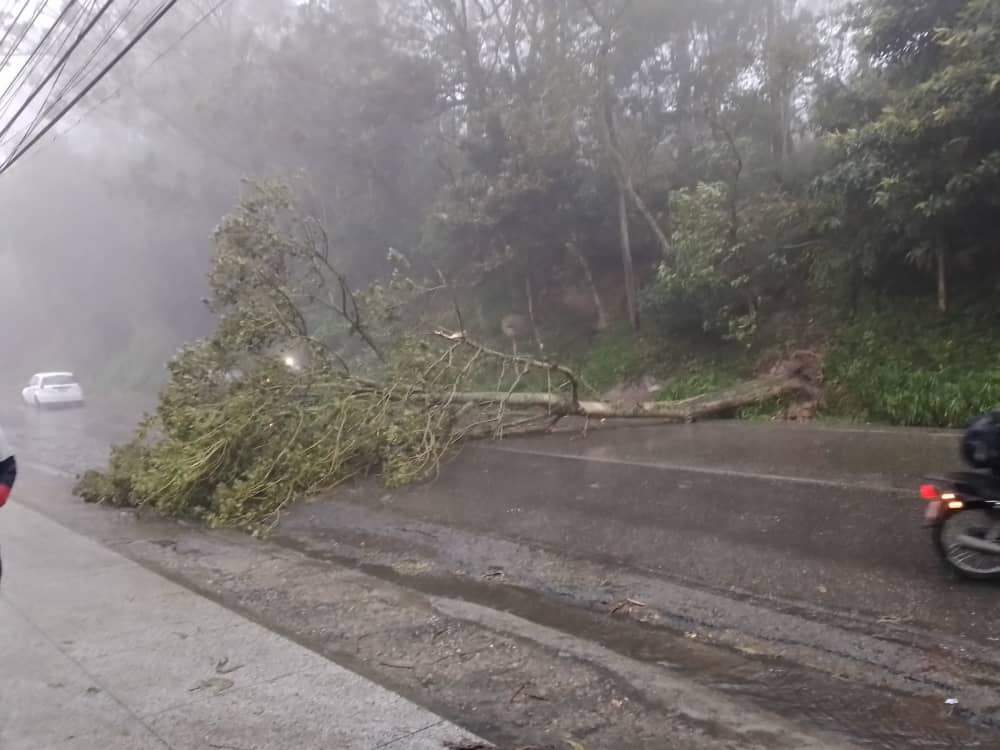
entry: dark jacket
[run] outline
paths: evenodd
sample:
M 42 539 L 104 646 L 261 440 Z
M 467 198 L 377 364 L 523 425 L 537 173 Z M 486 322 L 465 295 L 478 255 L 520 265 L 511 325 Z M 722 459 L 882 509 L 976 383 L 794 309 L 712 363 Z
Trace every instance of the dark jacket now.
M 17 474 L 17 466 L 15 456 L 11 456 L 0 463 L 0 485 L 5 485 L 9 488 L 13 488 Z

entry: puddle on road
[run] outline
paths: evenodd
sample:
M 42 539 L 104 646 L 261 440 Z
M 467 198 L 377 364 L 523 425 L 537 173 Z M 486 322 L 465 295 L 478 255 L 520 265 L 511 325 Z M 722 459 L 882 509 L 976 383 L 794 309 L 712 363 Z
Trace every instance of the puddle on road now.
M 131 436 L 139 417 L 139 409 L 124 409 L 113 411 L 87 405 L 83 407 L 54 409 L 38 409 L 26 406 L 0 408 L 0 423 L 18 453 L 30 462 L 73 474 L 106 465 L 111 444 L 123 442 Z
M 657 626 L 631 619 L 613 618 L 592 608 L 593 603 L 582 602 L 556 591 L 544 592 L 457 575 L 413 574 L 410 569 L 372 563 L 314 548 L 286 536 L 272 540 L 315 558 L 358 569 L 367 574 L 434 596 L 466 601 L 510 613 L 524 619 L 601 645 L 623 656 L 642 662 L 660 664 L 678 675 L 806 727 L 845 737 L 860 746 L 888 750 L 907 748 L 1000 748 L 1000 726 L 980 717 L 972 717 L 944 703 L 945 695 L 938 701 L 860 685 L 770 657 L 744 655 L 730 649 L 695 640 Z M 650 710 L 663 708 L 651 703 Z

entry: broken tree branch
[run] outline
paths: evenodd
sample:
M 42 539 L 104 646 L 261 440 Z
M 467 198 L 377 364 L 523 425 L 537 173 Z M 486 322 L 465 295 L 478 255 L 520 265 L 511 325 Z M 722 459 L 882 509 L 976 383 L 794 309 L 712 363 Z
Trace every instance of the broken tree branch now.
M 579 394 L 579 379 L 573 370 L 561 364 L 521 355 L 508 354 L 479 343 L 469 338 L 464 331 L 450 332 L 438 329 L 432 334 L 449 342 L 459 342 L 468 347 L 490 357 L 513 362 L 535 369 L 552 372 L 558 372 L 566 377 L 571 387 L 571 404 L 577 404 Z M 495 403 L 503 399 L 488 399 L 489 402 Z M 509 394 L 513 397 L 525 394 Z M 540 394 L 547 397 L 547 394 Z
M 815 401 L 820 397 L 818 364 L 814 354 L 802 351 L 770 373 L 730 388 L 672 401 L 647 401 L 628 405 L 589 400 L 583 402 L 579 397 L 579 378 L 573 370 L 558 363 L 527 356 L 507 354 L 470 339 L 464 332 L 437 330 L 433 335 L 450 343 L 452 347 L 461 345 L 474 351 L 473 359 L 486 356 L 516 365 L 518 375 L 514 386 L 506 390 L 462 392 L 454 388 L 447 394 L 422 389 L 411 392 L 408 397 L 419 401 L 447 406 L 471 404 L 480 407 L 500 406 L 500 416 L 493 421 L 501 431 L 503 416 L 511 407 L 546 409 L 546 416 L 553 418 L 572 416 L 602 419 L 631 418 L 650 418 L 669 421 L 688 422 L 730 414 L 743 407 L 796 396 Z M 528 368 L 564 375 L 570 392 L 516 392 L 517 381 L 526 374 Z
M 686 422 L 723 415 L 747 406 L 782 398 L 799 395 L 814 398 L 818 396 L 818 388 L 805 378 L 797 377 L 786 378 L 770 374 L 728 389 L 709 393 L 682 400 L 657 402 L 650 401 L 629 405 L 614 404 L 600 401 L 577 401 L 557 394 L 520 392 L 514 393 L 496 391 L 474 392 L 459 392 L 449 397 L 452 403 L 460 404 L 471 403 L 481 406 L 504 404 L 508 406 L 545 408 L 553 417 L 577 416 L 601 419 L 630 418 L 652 418 L 669 421 Z M 417 394 L 421 398 L 436 400 L 437 396 L 430 394 Z

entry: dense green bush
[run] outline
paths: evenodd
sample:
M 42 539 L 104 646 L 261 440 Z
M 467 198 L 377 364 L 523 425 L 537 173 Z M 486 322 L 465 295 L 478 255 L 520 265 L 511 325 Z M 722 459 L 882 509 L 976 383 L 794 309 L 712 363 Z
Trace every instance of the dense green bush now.
M 695 336 L 706 335 L 750 346 L 762 316 L 766 316 L 780 297 L 787 303 L 791 287 L 800 286 L 807 274 L 809 255 L 813 243 L 807 239 L 812 229 L 811 204 L 778 191 L 757 194 L 752 202 L 735 204 L 734 188 L 718 183 L 702 184 L 692 189 L 676 191 L 672 200 L 674 221 L 673 256 L 661 263 L 656 281 L 642 292 L 642 311 L 648 330 Z
M 972 417 L 1000 404 L 1000 349 L 997 342 L 1000 319 L 988 308 L 965 307 L 960 313 L 941 315 L 929 305 L 916 305 L 898 301 L 893 306 L 858 314 L 848 321 L 837 324 L 827 360 L 826 373 L 830 388 L 828 412 L 835 415 L 906 426 L 960 427 Z

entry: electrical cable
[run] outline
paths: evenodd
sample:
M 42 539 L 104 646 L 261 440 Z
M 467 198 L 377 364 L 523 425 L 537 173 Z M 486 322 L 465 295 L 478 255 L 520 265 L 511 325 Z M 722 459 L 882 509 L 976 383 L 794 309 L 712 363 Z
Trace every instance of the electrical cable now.
M 59 112 L 44 128 L 25 145 L 17 150 L 5 161 L 0 169 L 0 175 L 4 174 L 26 154 L 94 88 L 101 82 L 104 78 L 162 19 L 176 4 L 179 0 L 167 0 L 161 8 L 121 51 Z
M 61 33 L 61 37 L 55 41 L 57 52 L 49 55 L 53 57 L 58 56 L 66 47 L 80 23 L 86 16 L 96 6 L 97 0 L 90 0 L 90 9 L 86 8 L 82 5 L 77 5 L 80 9 L 71 23 L 67 24 Z M 64 66 L 59 68 L 59 72 L 53 85 L 46 97 L 46 104 L 50 100 L 66 66 Z M 42 54 L 39 47 L 39 56 L 31 70 L 25 74 L 25 79 L 30 79 L 37 69 L 41 61 Z M 0 118 L 9 109 L 11 102 L 16 101 L 16 93 L 21 89 L 17 89 L 9 101 L 0 107 Z M 34 119 L 37 120 L 41 114 L 41 108 Z M 9 140 L 0 144 L 0 148 L 7 144 Z M 58 19 L 55 25 L 59 25 Z M 49 54 L 47 49 L 45 54 Z
M 44 103 L 39 108 L 27 129 L 20 134 L 16 148 L 20 147 L 35 131 L 39 123 L 47 117 L 69 94 L 72 89 L 84 76 L 91 67 L 102 49 L 106 47 L 111 37 L 122 25 L 127 17 L 133 12 L 141 0 L 132 0 L 132 4 L 118 19 L 91 52 L 87 60 L 60 89 L 56 91 L 65 68 L 61 69 L 47 95 Z M 70 35 L 87 11 L 83 11 L 73 24 L 69 33 Z M 4 149 L 14 138 L 0 142 L 0 149 Z M 99 0 L 91 0 L 90 10 L 91 13 Z
M 14 44 L 9 47 L 0 60 L 0 70 L 5 70 L 11 59 L 35 24 L 47 5 L 48 0 L 44 0 L 41 4 L 37 6 L 30 19 L 24 26 L 20 34 Z M 14 84 L 24 71 L 27 64 L 27 60 L 25 64 L 21 69 L 16 76 L 12 79 L 4 93 L 0 96 L 0 100 L 7 96 Z M 26 6 L 30 4 L 31 0 L 26 0 Z M 28 56 L 30 61 L 31 55 Z M 71 0 L 71 3 L 76 1 Z
M 110 42 L 115 33 L 121 28 L 125 21 L 135 10 L 143 0 L 132 0 L 131 4 L 109 29 L 91 52 L 86 61 L 77 71 L 67 83 L 64 92 L 65 93 L 80 81 L 89 72 L 100 53 Z
M 165 58 L 224 6 L 231 0 L 219 0 L 206 11 L 177 39 L 158 54 L 127 81 L 97 102 L 81 115 L 73 124 L 50 140 L 49 145 L 60 137 L 66 136 L 83 123 L 99 109 L 120 94 L 124 88 L 130 88 L 137 96 L 140 92 L 134 87 L 135 80 Z M 180 135 L 206 154 L 220 161 L 242 173 L 249 171 L 246 166 L 222 153 L 217 147 L 197 137 L 170 117 L 147 101 L 143 100 L 145 107 L 162 120 Z
M 59 68 L 65 63 L 82 42 L 115 0 L 106 0 L 97 13 L 88 23 L 77 38 L 56 64 L 21 105 L 8 123 L 0 129 L 0 139 L 5 136 L 28 107 L 54 76 Z
M 49 39 L 57 27 L 62 26 L 64 19 L 72 8 L 76 7 L 77 0 L 70 0 L 54 22 L 45 32 L 42 37 L 27 56 L 17 74 L 10 80 L 6 89 L 0 97 L 0 117 L 5 116 L 10 107 L 16 101 L 21 90 L 27 85 L 43 60 L 43 53 L 49 46 Z
M 11 33 L 17 26 L 24 12 L 30 4 L 32 0 L 24 0 L 20 10 L 12 20 L 11 24 L 0 38 L 0 50 L 2 50 Z M 4 15 L 5 15 L 9 12 L 5 8 Z

